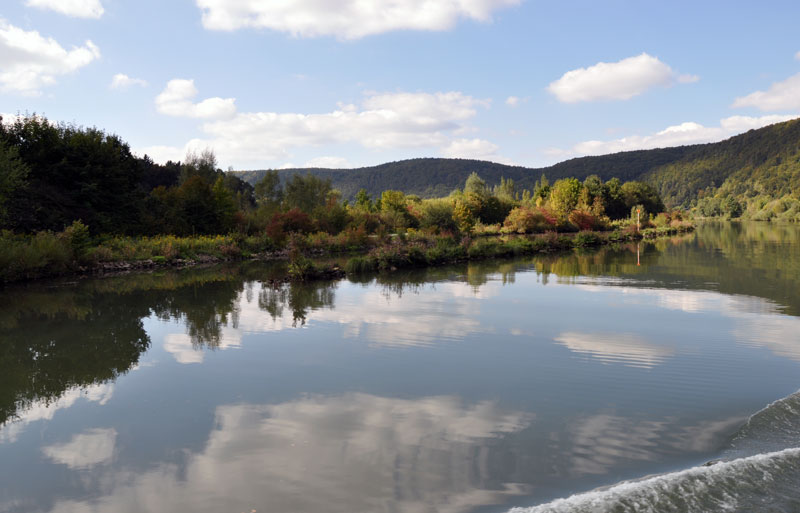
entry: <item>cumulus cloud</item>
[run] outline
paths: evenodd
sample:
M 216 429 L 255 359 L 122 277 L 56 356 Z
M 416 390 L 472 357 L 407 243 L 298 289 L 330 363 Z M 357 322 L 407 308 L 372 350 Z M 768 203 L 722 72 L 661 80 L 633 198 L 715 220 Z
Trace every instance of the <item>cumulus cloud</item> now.
M 795 55 L 795 59 L 798 60 L 800 60 L 800 51 L 798 51 Z
M 626 100 L 638 95 L 653 87 L 660 86 L 668 86 L 676 82 L 683 83 L 698 81 L 699 77 L 691 75 L 678 75 L 669 66 L 658 59 L 646 53 L 611 63 L 601 62 L 587 68 L 581 68 L 569 71 L 548 86 L 548 91 L 555 95 L 559 101 L 566 103 L 603 100 Z
M 440 152 L 443 157 L 482 160 L 496 162 L 511 165 L 515 165 L 514 161 L 496 154 L 499 147 L 495 144 L 489 141 L 477 138 L 469 139 L 464 138 L 452 140 L 447 146 L 442 148 Z
M 521 101 L 520 97 L 514 96 L 509 96 L 505 101 L 506 105 L 507 105 L 511 107 L 515 107 L 519 105 Z
M 461 139 L 453 140 L 449 145 L 442 149 L 443 156 L 450 158 L 479 159 L 482 157 L 495 154 L 498 148 L 497 145 L 489 141 L 475 138 L 476 139 Z
M 736 98 L 732 107 L 755 107 L 763 111 L 771 111 L 789 109 L 800 109 L 800 73 L 798 73 L 782 81 L 773 83 L 767 91 L 757 91 L 743 97 Z
M 646 135 L 634 135 L 612 140 L 591 140 L 578 143 L 569 150 L 555 149 L 547 150 L 550 156 L 564 157 L 586 155 L 599 155 L 627 151 L 714 142 L 719 141 L 745 131 L 796 118 L 797 114 L 788 115 L 770 115 L 758 117 L 740 116 L 733 116 L 719 120 L 721 125 L 709 127 L 695 122 L 685 122 L 678 125 L 671 126 L 654 134 Z
M 42 87 L 55 84 L 57 76 L 73 72 L 87 65 L 100 57 L 100 50 L 88 39 L 83 46 L 65 50 L 55 39 L 42 37 L 37 31 L 26 31 L 0 19 L 0 90 L 7 92 L 14 92 L 30 95 L 40 94 Z
M 149 84 L 144 80 L 130 77 L 125 74 L 119 73 L 113 76 L 110 86 L 111 89 L 125 89 L 135 85 L 138 86 L 145 87 Z
M 167 115 L 179 117 L 214 119 L 232 118 L 236 113 L 235 99 L 231 98 L 224 99 L 217 97 L 209 98 L 197 103 L 192 103 L 192 99 L 199 94 L 193 80 L 181 79 L 170 80 L 164 91 L 157 96 L 155 101 L 158 112 Z
M 52 10 L 70 17 L 87 18 L 99 19 L 103 14 L 104 10 L 100 0 L 27 0 L 25 6 Z
M 450 144 L 452 135 L 464 129 L 466 121 L 476 115 L 478 108 L 487 108 L 491 103 L 457 92 L 417 93 L 374 93 L 367 93 L 360 105 L 340 104 L 332 112 L 315 114 L 260 112 L 238 113 L 228 119 L 204 123 L 201 129 L 207 137 L 189 141 L 184 148 L 154 147 L 141 150 L 152 156 L 158 154 L 178 157 L 191 149 L 213 147 L 220 160 L 239 166 L 259 166 L 270 160 L 285 160 L 292 148 L 333 144 L 356 143 L 371 149 L 422 148 L 441 148 Z M 207 100 L 199 104 L 192 104 L 188 99 L 198 94 L 191 80 L 173 81 L 157 100 L 159 112 L 175 115 L 194 115 Z M 211 99 L 217 103 L 228 102 L 231 110 L 235 109 L 232 100 Z
M 328 156 L 320 156 L 322 157 L 317 157 L 310 160 L 305 163 L 304 167 L 319 168 L 327 168 L 331 169 L 336 168 L 345 168 L 352 167 L 348 160 L 342 157 Z
M 208 29 L 229 31 L 244 28 L 263 28 L 289 33 L 298 37 L 334 36 L 343 39 L 357 39 L 365 36 L 400 30 L 416 30 L 439 31 L 450 29 L 461 19 L 469 19 L 481 22 L 491 21 L 493 11 L 504 7 L 518 5 L 522 0 L 375 0 L 367 2 L 360 0 L 341 0 L 334 2 L 322 2 L 315 0 L 298 0 L 290 2 L 278 2 L 271 0 L 196 0 L 197 7 L 201 9 L 203 26 Z

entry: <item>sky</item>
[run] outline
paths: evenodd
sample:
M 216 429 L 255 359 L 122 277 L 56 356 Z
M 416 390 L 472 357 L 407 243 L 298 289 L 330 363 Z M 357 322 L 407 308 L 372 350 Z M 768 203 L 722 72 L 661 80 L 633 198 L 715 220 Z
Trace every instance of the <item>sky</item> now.
M 36 113 L 54 121 L 99 128 L 122 137 L 135 153 L 160 161 L 183 159 L 187 152 L 212 148 L 222 169 L 256 169 L 298 167 L 358 167 L 417 157 L 457 157 L 536 167 L 579 156 L 715 141 L 752 129 L 800 116 L 800 1 L 612 1 L 456 0 L 3 0 L 0 10 L 0 110 L 7 122 L 15 115 Z

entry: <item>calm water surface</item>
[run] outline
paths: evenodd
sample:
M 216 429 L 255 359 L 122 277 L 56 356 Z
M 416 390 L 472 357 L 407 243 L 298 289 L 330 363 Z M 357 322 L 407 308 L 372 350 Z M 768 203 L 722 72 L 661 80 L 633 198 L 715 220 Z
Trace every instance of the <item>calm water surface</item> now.
M 800 502 L 800 304 L 800 227 L 762 224 L 706 224 L 691 236 L 597 251 L 450 267 L 275 289 L 261 283 L 279 270 L 265 266 L 204 269 L 2 289 L 0 300 L 0 512 L 415 512 L 656 511 L 798 511 Z

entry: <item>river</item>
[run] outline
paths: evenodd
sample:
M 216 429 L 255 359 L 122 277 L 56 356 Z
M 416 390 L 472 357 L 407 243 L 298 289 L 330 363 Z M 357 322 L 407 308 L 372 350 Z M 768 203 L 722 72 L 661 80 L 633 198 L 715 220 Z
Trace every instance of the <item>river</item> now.
M 800 226 L 750 223 L 705 223 L 690 235 L 597 250 L 373 275 L 357 279 L 270 287 L 267 280 L 283 271 L 277 265 L 251 264 L 6 287 L 0 294 L 0 512 L 322 512 L 485 513 L 683 511 L 797 511 L 800 506 L 800 292 Z

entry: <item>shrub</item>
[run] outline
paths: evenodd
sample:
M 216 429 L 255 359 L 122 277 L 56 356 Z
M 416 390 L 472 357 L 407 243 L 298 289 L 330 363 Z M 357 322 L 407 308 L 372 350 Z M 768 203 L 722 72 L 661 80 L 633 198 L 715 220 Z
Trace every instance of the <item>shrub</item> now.
M 284 213 L 275 213 L 272 217 L 266 229 L 267 235 L 273 240 L 280 243 L 284 242 L 287 235 L 291 233 L 301 233 L 305 234 L 313 232 L 314 225 L 309 215 L 297 208 L 294 208 Z
M 83 259 L 91 245 L 91 238 L 89 228 L 79 220 L 76 220 L 62 231 L 60 235 L 72 249 L 74 256 L 79 260 Z
M 454 206 L 452 201 L 448 199 L 435 199 L 424 201 L 416 208 L 420 215 L 419 222 L 420 228 L 430 230 L 434 232 L 454 232 L 458 231 L 458 226 L 454 218 Z
M 584 210 L 575 210 L 569 213 L 568 218 L 571 224 L 577 226 L 580 231 L 590 230 L 603 230 L 606 226 L 604 220 L 588 211 Z
M 573 242 L 573 247 L 579 248 L 593 246 L 600 244 L 601 239 L 597 233 L 588 231 L 584 231 L 575 235 Z
M 374 271 L 376 268 L 375 261 L 367 257 L 354 257 L 349 259 L 345 265 L 345 271 L 349 274 L 360 274 Z
M 556 218 L 543 208 L 533 208 L 525 206 L 513 208 L 504 221 L 504 231 L 508 233 L 539 233 L 553 228 L 556 224 Z

